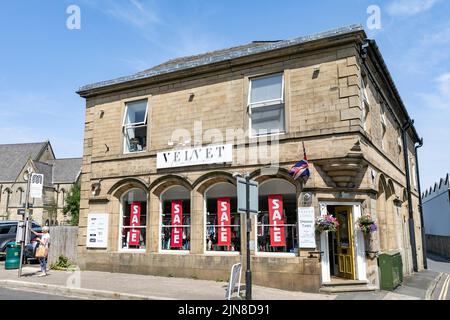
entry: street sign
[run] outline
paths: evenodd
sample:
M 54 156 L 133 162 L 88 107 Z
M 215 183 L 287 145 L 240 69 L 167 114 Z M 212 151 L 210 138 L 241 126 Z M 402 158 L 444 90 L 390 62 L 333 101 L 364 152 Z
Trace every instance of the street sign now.
M 24 216 L 25 214 L 25 209 L 18 209 L 17 212 L 18 215 L 20 215 Z
M 19 221 L 17 226 L 16 237 L 16 243 L 19 243 L 24 241 L 25 227 L 25 222 L 23 221 Z
M 235 290 L 236 284 L 237 286 L 237 296 L 239 297 L 240 292 L 240 288 L 241 276 L 242 267 L 241 263 L 236 263 L 238 264 L 233 265 L 231 271 L 229 284 L 227 288 L 226 294 L 226 298 L 227 300 L 231 300 L 231 298 Z
M 238 177 L 237 180 L 237 186 L 238 208 L 238 213 L 246 213 L 247 206 L 246 185 L 246 179 Z M 249 210 L 251 214 L 258 214 L 258 182 L 249 179 L 249 190 L 250 206 Z
M 42 194 L 44 179 L 44 175 L 42 174 L 37 174 L 33 173 L 31 177 L 30 188 L 30 197 L 35 198 L 42 198 Z

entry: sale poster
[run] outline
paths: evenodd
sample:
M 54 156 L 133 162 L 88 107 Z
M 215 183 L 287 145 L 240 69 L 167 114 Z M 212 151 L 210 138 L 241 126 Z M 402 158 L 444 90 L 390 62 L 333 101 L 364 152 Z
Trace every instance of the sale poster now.
M 270 233 L 270 245 L 273 247 L 282 247 L 286 246 L 285 232 L 284 223 L 284 219 L 283 202 L 282 195 L 270 195 L 268 198 L 269 215 Z
M 217 200 L 218 220 L 218 246 L 231 246 L 231 223 L 230 218 L 231 220 L 230 209 L 230 198 L 221 198 Z
M 171 248 L 182 248 L 182 228 L 177 226 L 182 226 L 182 200 L 175 200 L 171 202 L 171 215 L 172 221 L 171 244 Z

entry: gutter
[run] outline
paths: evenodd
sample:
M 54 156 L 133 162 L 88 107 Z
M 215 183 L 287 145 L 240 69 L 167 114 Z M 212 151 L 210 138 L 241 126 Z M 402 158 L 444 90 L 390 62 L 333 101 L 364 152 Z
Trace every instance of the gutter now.
M 424 268 L 428 270 L 427 259 L 426 240 L 425 233 L 423 213 L 423 206 L 421 189 L 420 178 L 419 162 L 418 157 L 418 149 L 422 147 L 423 145 L 423 137 L 415 147 L 415 154 L 416 174 L 418 187 L 419 199 L 419 211 L 421 223 L 422 248 L 423 260 Z
M 404 153 L 405 171 L 407 188 L 408 206 L 409 220 L 408 218 L 411 250 L 412 253 L 413 267 L 414 272 L 418 272 L 417 251 L 416 245 L 414 225 L 413 206 L 411 192 L 410 172 L 409 168 L 408 147 L 407 132 L 412 125 L 412 120 L 409 120 L 402 128 L 403 152 Z

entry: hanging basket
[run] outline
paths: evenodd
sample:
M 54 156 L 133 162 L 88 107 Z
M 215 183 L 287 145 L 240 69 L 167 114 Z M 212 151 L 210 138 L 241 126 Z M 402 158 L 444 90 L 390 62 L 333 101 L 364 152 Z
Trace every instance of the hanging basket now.
M 315 228 L 317 233 L 328 232 L 336 232 L 339 228 L 339 223 L 337 219 L 331 215 L 327 215 L 318 217 L 315 224 Z

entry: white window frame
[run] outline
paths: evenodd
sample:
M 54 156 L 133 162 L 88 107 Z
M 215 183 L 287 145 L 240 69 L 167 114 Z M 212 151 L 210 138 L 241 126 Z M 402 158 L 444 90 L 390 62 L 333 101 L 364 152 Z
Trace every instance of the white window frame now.
M 147 150 L 147 145 L 145 149 L 138 151 L 128 151 L 126 135 L 127 135 L 127 130 L 130 129 L 134 128 L 145 127 L 144 126 L 148 128 L 148 114 L 149 100 L 147 99 L 141 99 L 137 100 L 127 101 L 125 103 L 125 110 L 122 123 L 123 145 L 124 154 L 132 154 L 146 152 Z M 146 108 L 144 120 L 143 122 L 138 122 L 130 124 L 125 124 L 126 119 L 128 111 L 129 105 L 130 104 L 138 102 L 142 102 L 140 101 L 146 101 Z M 148 140 L 148 129 L 147 131 L 147 142 Z
M 147 207 L 146 210 L 148 207 L 148 193 L 144 190 L 137 188 L 132 188 L 124 193 L 121 197 L 120 200 L 120 215 L 119 224 L 118 247 L 118 251 L 120 252 L 135 253 L 146 253 L 149 244 L 147 242 L 147 238 L 145 240 L 145 249 L 136 249 L 122 248 L 122 232 L 124 228 L 147 229 L 148 220 L 149 214 L 148 216 L 148 211 L 147 209 L 146 225 L 144 226 L 135 227 L 123 226 L 124 202 L 124 197 L 130 192 L 134 190 L 140 190 L 145 192 L 147 197 L 146 202 Z M 146 238 L 147 234 L 148 230 L 146 230 Z
M 249 138 L 255 138 L 267 136 L 271 136 L 284 135 L 286 132 L 286 117 L 285 94 L 285 75 L 284 72 L 275 73 L 259 76 L 249 77 L 249 88 L 247 100 L 247 110 L 249 117 Z M 283 104 L 284 112 L 284 127 L 283 131 L 278 132 L 274 133 L 270 133 L 257 135 L 253 135 L 252 128 L 252 117 L 251 119 L 252 112 L 252 108 L 266 107 L 274 105 L 278 105 Z M 280 99 L 275 99 L 262 101 L 255 103 L 251 103 L 252 85 L 253 80 L 255 80 L 267 78 L 276 76 L 281 74 L 282 82 L 281 86 L 282 90 L 281 97 Z

